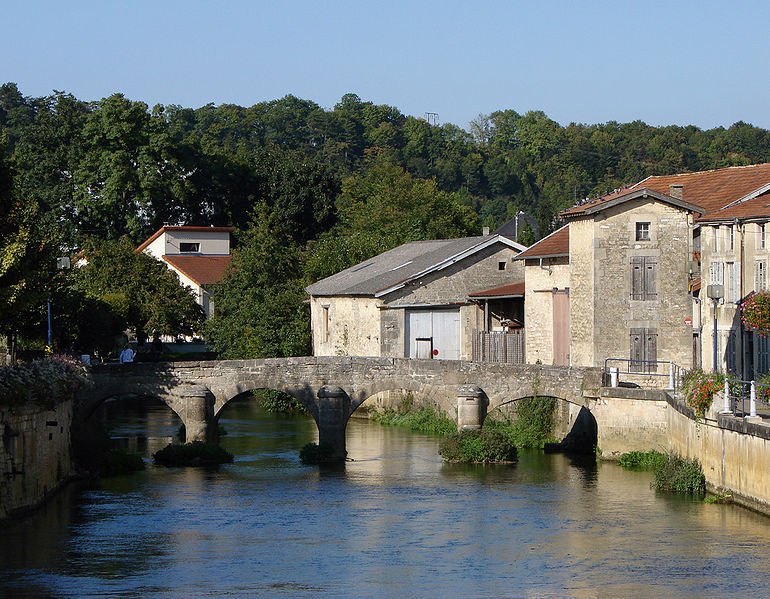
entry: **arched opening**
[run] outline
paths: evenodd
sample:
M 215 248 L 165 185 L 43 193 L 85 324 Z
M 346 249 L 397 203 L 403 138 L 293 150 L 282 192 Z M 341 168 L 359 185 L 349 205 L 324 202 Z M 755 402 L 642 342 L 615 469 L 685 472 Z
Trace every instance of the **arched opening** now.
M 239 393 L 224 403 L 215 416 L 219 435 L 219 444 L 233 455 L 236 462 L 270 463 L 274 464 L 282 462 L 297 462 L 300 449 L 307 443 L 318 441 L 318 430 L 314 421 L 301 398 L 278 389 L 261 387 Z
M 112 395 L 102 398 L 74 421 L 72 435 L 74 459 L 79 466 L 91 472 L 101 472 L 108 452 L 116 452 L 137 455 L 145 459 L 151 458 L 153 454 L 172 442 L 178 441 L 183 433 L 182 420 L 166 402 L 156 396 L 132 393 Z

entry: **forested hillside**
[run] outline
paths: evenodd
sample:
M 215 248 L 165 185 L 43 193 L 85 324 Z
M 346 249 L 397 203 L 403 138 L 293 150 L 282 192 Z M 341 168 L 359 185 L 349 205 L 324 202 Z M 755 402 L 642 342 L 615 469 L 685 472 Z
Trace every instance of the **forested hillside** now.
M 495 227 L 522 210 L 538 221 L 540 236 L 553 229 L 557 212 L 583 198 L 653 175 L 770 161 L 770 132 L 744 123 L 710 130 L 682 126 L 652 127 L 641 122 L 561 125 L 540 112 L 500 111 L 475 119 L 466 130 L 452 124 L 435 125 L 401 113 L 396 107 L 372 104 L 348 93 L 331 110 L 292 96 L 251 106 L 208 105 L 195 109 L 176 106 L 149 106 L 117 94 L 94 103 L 60 92 L 44 98 L 28 98 L 12 83 L 0 86 L 0 334 L 18 332 L 32 339 L 42 333 L 46 298 L 52 294 L 60 302 L 58 344 L 71 343 L 80 334 L 72 328 L 85 297 L 109 305 L 118 328 L 129 297 L 119 297 L 121 290 L 100 291 L 99 281 L 77 282 L 78 272 L 51 276 L 58 255 L 108 251 L 99 246 L 125 238 L 136 245 L 164 223 L 236 226 L 236 269 L 217 295 L 218 312 L 207 333 L 225 355 L 282 355 L 307 352 L 308 334 L 302 288 L 307 283 L 407 240 L 479 234 L 482 226 Z M 132 320 L 171 332 L 173 318 L 162 319 L 155 315 Z

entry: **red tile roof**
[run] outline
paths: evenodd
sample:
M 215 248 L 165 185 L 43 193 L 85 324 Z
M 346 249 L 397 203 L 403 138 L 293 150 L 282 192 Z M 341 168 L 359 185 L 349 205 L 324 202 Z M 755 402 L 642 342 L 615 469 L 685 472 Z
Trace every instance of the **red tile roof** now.
M 224 275 L 226 270 L 232 259 L 231 255 L 223 256 L 177 255 L 164 255 L 163 259 L 172 266 L 183 273 L 196 283 L 203 286 L 220 282 Z
M 135 252 L 139 253 L 142 251 L 161 235 L 164 231 L 176 231 L 199 232 L 230 232 L 234 231 L 234 227 L 193 226 L 169 226 L 167 225 L 160 228 L 139 246 L 136 248 Z
M 515 259 L 538 258 L 565 256 L 569 256 L 569 225 L 565 225 L 531 246 L 526 250 L 515 257 Z
M 754 198 L 738 203 L 734 204 L 719 210 L 708 213 L 697 219 L 699 222 L 708 221 L 731 220 L 735 218 L 744 219 L 750 219 L 754 218 L 763 219 L 770 217 L 770 194 L 765 193 Z
M 682 200 L 687 203 L 696 205 L 705 209 L 701 220 L 708 220 L 712 217 L 718 218 L 715 213 L 726 206 L 760 190 L 770 183 L 770 163 L 747 166 L 731 167 L 713 170 L 662 176 L 651 176 L 629 187 L 571 208 L 562 212 L 562 216 L 575 216 L 583 213 L 587 210 L 612 201 L 632 192 L 645 188 L 670 197 L 672 185 L 682 186 Z M 770 216 L 770 211 L 766 211 L 763 216 Z
M 476 298 L 508 297 L 523 297 L 525 289 L 524 282 L 517 282 L 469 294 L 469 297 Z

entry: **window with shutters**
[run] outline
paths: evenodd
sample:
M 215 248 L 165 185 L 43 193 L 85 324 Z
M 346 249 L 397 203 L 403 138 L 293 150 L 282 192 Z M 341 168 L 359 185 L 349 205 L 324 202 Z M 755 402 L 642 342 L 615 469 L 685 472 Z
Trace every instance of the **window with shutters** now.
M 758 225 L 759 229 L 759 249 L 763 250 L 766 249 L 766 227 L 765 223 L 763 223 Z
M 720 229 L 718 225 L 713 227 L 714 234 L 713 238 L 714 244 L 714 252 L 719 252 L 720 250 Z
M 711 262 L 709 272 L 709 278 L 710 284 L 715 285 L 724 285 L 724 264 L 721 262 Z
M 757 356 L 755 367 L 755 376 L 766 373 L 770 368 L 770 340 L 763 335 L 753 333 L 753 337 L 756 348 Z
M 729 251 L 734 251 L 735 241 L 735 229 L 733 225 L 728 226 L 728 232 L 729 238 L 728 236 L 729 244 Z
M 754 290 L 758 292 L 765 291 L 767 288 L 767 262 L 763 260 L 755 261 L 755 271 Z
M 726 287 L 725 292 L 725 301 L 730 302 L 737 302 L 739 299 L 739 270 L 734 262 L 727 262 L 725 265 L 725 283 Z
M 727 367 L 727 371 L 733 373 L 737 373 L 737 335 L 735 330 L 730 330 L 728 334 L 726 353 Z
M 657 372 L 657 329 L 632 328 L 630 332 L 630 372 Z
M 631 300 L 653 300 L 657 298 L 656 287 L 657 257 L 652 256 L 633 256 L 631 259 Z

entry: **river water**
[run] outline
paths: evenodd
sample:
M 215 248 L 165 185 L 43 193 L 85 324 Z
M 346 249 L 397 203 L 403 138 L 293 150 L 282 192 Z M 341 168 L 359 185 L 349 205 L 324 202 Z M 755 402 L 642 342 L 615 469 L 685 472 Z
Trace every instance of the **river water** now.
M 625 471 L 611 463 L 579 464 L 564 456 L 523 453 L 515 466 L 453 466 L 441 464 L 436 439 L 355 419 L 349 424 L 347 439 L 350 461 L 341 468 L 322 469 L 300 465 L 297 448 L 317 438 L 313 420 L 268 415 L 247 402 L 234 402 L 226 408 L 221 421 L 227 432 L 221 443 L 237 457 L 235 463 L 215 469 L 167 468 L 150 465 L 143 473 L 69 487 L 33 515 L 0 528 L 0 596 L 57 597 L 117 596 L 142 597 L 750 597 L 770 596 L 769 519 L 744 509 L 658 495 L 650 487 L 650 474 Z M 166 408 L 117 411 L 112 430 L 131 448 L 148 456 L 169 441 L 179 424 Z

